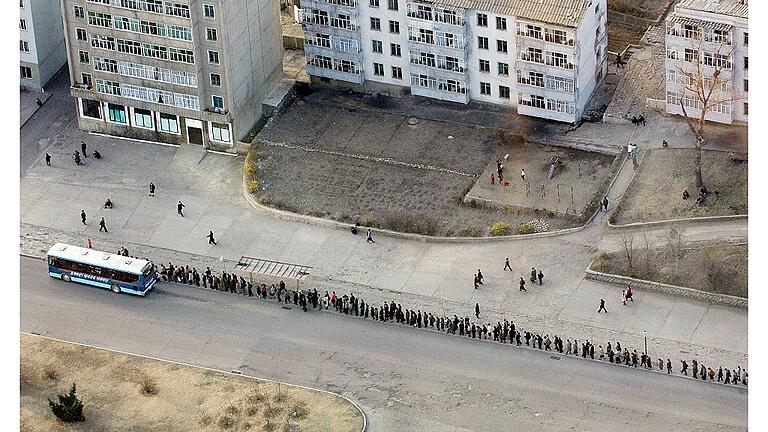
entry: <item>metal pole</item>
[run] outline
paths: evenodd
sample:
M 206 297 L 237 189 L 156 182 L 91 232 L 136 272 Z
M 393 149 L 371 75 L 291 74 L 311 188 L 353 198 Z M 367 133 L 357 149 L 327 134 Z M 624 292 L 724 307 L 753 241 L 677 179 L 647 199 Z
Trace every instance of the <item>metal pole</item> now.
M 648 355 L 647 342 L 647 331 L 644 330 L 644 349 L 646 357 Z

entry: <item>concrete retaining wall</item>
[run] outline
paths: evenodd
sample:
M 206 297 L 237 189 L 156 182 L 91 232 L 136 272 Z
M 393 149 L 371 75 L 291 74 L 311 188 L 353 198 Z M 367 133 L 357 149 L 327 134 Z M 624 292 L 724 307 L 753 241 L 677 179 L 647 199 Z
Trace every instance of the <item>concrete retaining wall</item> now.
M 628 277 L 591 270 L 592 262 L 590 265 L 586 270 L 586 278 L 621 286 L 623 287 L 629 285 L 634 289 L 657 292 L 664 294 L 697 300 L 709 303 L 748 309 L 748 299 L 727 295 L 710 293 L 694 289 L 632 278 Z

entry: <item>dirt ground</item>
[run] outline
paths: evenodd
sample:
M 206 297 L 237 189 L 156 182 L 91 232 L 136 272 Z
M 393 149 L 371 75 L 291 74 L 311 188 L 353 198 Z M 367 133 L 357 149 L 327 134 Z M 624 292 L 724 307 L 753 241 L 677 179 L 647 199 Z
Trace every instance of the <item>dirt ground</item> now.
M 747 155 L 736 153 L 704 150 L 702 156 L 702 175 L 708 190 L 708 197 L 704 206 L 698 206 L 695 201 L 698 195 L 694 174 L 695 167 L 694 158 L 696 149 L 654 149 L 644 156 L 639 169 L 613 216 L 613 222 L 619 224 L 694 217 L 747 214 L 748 198 L 748 166 Z M 682 194 L 685 189 L 689 191 L 690 199 L 682 200 Z
M 633 269 L 628 268 L 626 255 L 624 251 L 608 254 L 599 254 L 592 266 L 593 270 L 686 287 L 719 294 L 724 294 L 748 298 L 748 250 L 747 245 L 715 245 L 683 250 L 679 258 L 675 260 L 675 253 L 669 247 L 648 252 L 639 246 L 635 252 Z M 633 244 L 638 245 L 638 238 Z
M 394 114 L 343 108 L 298 100 L 285 112 L 266 125 L 256 138 L 261 142 L 256 171 L 260 189 L 258 195 L 265 204 L 294 212 L 401 231 L 444 236 L 486 236 L 490 226 L 502 221 L 514 227 L 534 219 L 545 219 L 550 230 L 578 225 L 578 218 L 543 214 L 539 209 L 521 209 L 507 210 L 462 204 L 464 197 L 489 164 L 508 153 L 517 155 L 520 151 L 511 144 L 515 139 L 505 139 L 494 129 L 421 119 L 415 124 L 408 124 L 409 117 Z M 544 146 L 530 145 L 542 165 L 548 160 Z M 515 167 L 514 176 L 519 178 L 519 167 Z M 585 184 L 594 180 L 584 178 Z
M 649 19 L 654 20 L 658 19 L 664 11 L 668 4 L 671 0 L 607 0 L 608 8 L 614 11 Z
M 363 420 L 358 410 L 346 400 L 330 394 L 283 385 L 274 383 L 106 351 L 29 335 L 21 335 L 21 432 L 96 431 L 297 431 L 361 431 Z M 84 405 L 85 422 L 66 424 L 55 418 L 48 405 L 47 398 L 56 399 L 56 395 L 68 392 L 73 382 L 77 384 L 77 392 Z M 155 394 L 145 395 L 141 390 L 153 388 Z
M 609 21 L 607 25 L 608 41 L 608 51 L 621 53 L 629 44 L 639 44 L 646 29 L 622 24 Z M 615 58 L 610 58 L 609 61 L 615 61 Z

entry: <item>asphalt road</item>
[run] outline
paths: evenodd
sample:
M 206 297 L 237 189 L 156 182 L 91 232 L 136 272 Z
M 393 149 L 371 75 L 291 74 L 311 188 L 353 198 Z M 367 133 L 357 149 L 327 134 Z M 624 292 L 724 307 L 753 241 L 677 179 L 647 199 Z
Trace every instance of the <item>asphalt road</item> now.
M 555 359 L 548 353 L 374 322 L 328 313 L 284 309 L 275 303 L 173 284 L 161 284 L 145 298 L 114 294 L 107 290 L 63 282 L 48 277 L 44 261 L 21 256 L 21 330 L 72 341 L 224 370 L 239 369 L 244 373 L 334 391 L 349 397 L 361 406 L 368 416 L 371 431 L 480 431 L 525 430 L 580 431 L 609 430 L 609 425 L 623 430 L 682 431 L 747 430 L 747 390 L 685 379 L 568 357 Z

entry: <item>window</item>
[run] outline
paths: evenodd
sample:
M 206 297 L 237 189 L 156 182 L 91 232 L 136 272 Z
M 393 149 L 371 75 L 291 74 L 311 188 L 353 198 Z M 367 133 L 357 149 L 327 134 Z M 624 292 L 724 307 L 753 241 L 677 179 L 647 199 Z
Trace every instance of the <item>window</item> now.
M 160 130 L 163 132 L 173 133 L 178 134 L 179 132 L 178 118 L 174 115 L 166 114 L 161 112 L 159 113 L 160 123 Z
M 372 51 L 375 53 L 382 53 L 383 51 L 383 45 L 381 41 L 376 40 L 372 40 Z
M 378 8 L 379 6 L 379 0 L 369 0 L 369 4 L 371 8 L 372 7 Z
M 487 14 L 479 13 L 477 13 L 477 26 L 480 27 L 487 27 L 488 25 L 488 18 Z
M 20 0 L 20 8 L 24 8 L 24 0 Z
M 480 82 L 480 94 L 483 95 L 490 95 L 491 93 L 491 87 L 490 83 L 482 82 Z
M 748 45 L 748 32 L 744 32 L 743 35 L 743 42 L 745 46 Z
M 488 60 L 480 59 L 479 60 L 479 71 L 482 72 L 489 72 L 490 70 L 490 63 Z
M 509 99 L 510 97 L 510 88 L 506 86 L 499 86 L 499 97 L 502 98 Z
M 217 41 L 218 39 L 217 34 L 217 30 L 214 28 L 206 28 L 206 39 L 209 41 Z
M 162 59 L 167 61 L 168 57 L 167 47 L 159 45 L 145 43 L 143 46 L 143 54 L 145 57 Z
M 574 81 L 572 78 L 566 78 L 548 75 L 546 78 L 546 88 L 553 90 L 563 91 L 565 92 L 574 93 L 575 90 Z
M 381 30 L 380 25 L 380 19 L 378 18 L 372 18 L 374 17 L 370 18 L 370 26 L 371 30 L 379 31 Z
M 478 36 L 478 48 L 481 49 L 488 49 L 489 47 L 489 41 L 487 37 Z
M 507 28 L 507 23 L 506 18 L 500 17 L 496 17 L 496 28 L 499 30 L 506 30 Z
M 668 48 L 666 51 L 666 55 L 668 59 L 676 60 L 679 59 L 679 55 L 677 50 L 671 49 Z
M 210 85 L 216 87 L 220 87 L 221 85 L 221 77 L 220 75 L 215 73 L 211 73 L 210 76 Z
M 506 63 L 502 63 L 500 62 L 497 64 L 498 68 L 498 74 L 502 76 L 508 76 L 509 74 L 509 65 Z
M 399 7 L 398 0 L 388 0 L 388 9 L 391 10 L 395 11 L 399 10 Z
M 543 88 L 545 87 L 544 80 L 544 74 L 539 72 L 529 71 L 525 74 L 519 70 L 517 72 L 517 82 L 521 84 L 534 86 Z
M 98 71 L 102 71 L 112 73 L 118 73 L 118 66 L 116 61 L 111 59 L 107 59 L 99 58 L 95 57 L 93 63 L 94 69 Z
M 216 51 L 208 50 L 208 62 L 212 64 L 219 64 L 219 53 Z
M 108 80 L 96 79 L 96 91 L 103 94 L 107 94 L 121 96 L 121 88 L 120 83 Z
M 220 96 L 214 96 L 216 95 L 212 96 L 212 103 L 214 108 L 223 109 L 224 107 L 224 101 L 222 97 Z
M 212 19 L 216 18 L 215 17 L 215 13 L 214 6 L 210 4 L 204 4 L 203 7 L 203 13 L 204 17 Z
M 221 124 L 211 122 L 211 129 L 212 139 L 216 141 L 226 142 L 230 142 L 230 134 L 228 125 Z
M 87 73 L 83 73 L 81 74 L 81 78 L 82 84 L 83 84 L 87 86 L 92 86 L 93 84 L 92 78 L 91 74 Z
M 167 27 L 167 37 L 173 39 L 177 39 L 189 41 L 193 41 L 192 35 L 191 28 L 187 27 L 169 24 Z
M 748 115 L 748 102 L 744 102 L 743 105 L 743 113 L 744 115 Z
M 20 66 L 20 74 L 22 79 L 31 79 L 32 77 L 32 72 L 30 67 L 24 66 Z
M 748 56 L 745 56 L 744 59 L 743 64 L 744 62 L 744 69 L 747 70 L 748 70 Z
M 508 45 L 507 41 L 501 40 L 497 40 L 497 51 L 503 53 L 507 53 L 508 51 Z
M 109 121 L 117 123 L 123 123 L 123 124 L 127 123 L 126 118 L 125 111 L 125 107 L 123 106 L 109 103 L 108 106 Z
M 569 64 L 567 55 L 563 53 L 546 51 L 546 64 L 550 66 L 554 66 L 563 68 L 567 69 L 571 69 L 573 66 Z
M 106 14 L 97 12 L 93 12 L 89 11 L 88 14 L 88 21 L 89 25 L 107 28 L 112 28 L 112 17 L 110 14 Z
M 402 70 L 400 67 L 392 66 L 392 78 L 397 79 L 402 79 Z
M 20 19 L 20 23 L 19 25 L 21 30 L 25 31 L 27 30 L 27 26 L 26 21 L 25 19 Z
M 116 47 L 114 38 L 100 35 L 91 35 L 91 47 L 114 51 Z M 117 47 L 118 51 L 131 53 L 137 55 L 142 55 L 141 50 L 141 46 L 138 42 L 124 41 L 118 39 Z M 122 41 L 124 45 L 119 44 Z M 125 51 L 121 51 L 121 49 L 125 49 Z
M 729 70 L 731 69 L 731 64 L 729 56 L 720 54 L 711 54 L 705 52 L 703 55 L 703 63 L 708 66 L 712 66 L 718 68 Z
M 148 110 L 136 108 L 132 111 L 134 112 L 133 121 L 133 125 L 139 127 L 152 129 L 153 127 L 152 112 Z
M 79 51 L 79 59 L 80 63 L 89 63 L 89 55 L 87 51 Z
M 743 88 L 745 92 L 748 92 L 748 79 L 744 79 L 743 82 Z
M 87 41 L 87 37 L 86 30 L 81 28 L 77 28 L 76 31 L 76 39 L 80 41 Z
M 523 95 L 519 95 L 519 104 L 526 106 L 530 106 L 536 108 L 544 109 L 546 106 L 544 98 L 540 96 L 534 95 L 530 95 L 530 99 L 526 99 Z
M 84 8 L 81 6 L 74 5 L 73 8 L 74 14 L 74 18 L 79 19 L 84 19 L 85 17 Z
M 25 52 L 30 52 L 29 43 L 28 41 L 20 40 L 20 51 Z
M 378 63 L 374 63 L 374 75 L 380 76 L 384 76 L 384 68 L 383 64 Z
M 127 40 L 117 39 L 117 51 L 122 53 L 126 53 L 134 55 L 139 56 L 143 55 L 142 45 L 138 42 Z M 92 39 L 92 45 L 94 45 L 94 39 Z
M 194 64 L 194 55 L 193 51 L 182 49 L 170 47 L 169 50 L 169 60 L 173 61 L 191 64 Z
M 399 21 L 395 21 L 391 20 L 389 22 L 389 32 L 395 34 L 399 34 L 400 32 L 400 28 Z
M 100 102 L 93 100 L 86 99 L 82 99 L 82 115 L 86 117 L 101 119 Z
M 390 45 L 390 49 L 391 53 L 392 56 L 401 57 L 401 46 L 398 44 L 391 43 Z
M 188 5 L 179 3 L 165 2 L 165 14 L 173 16 L 177 16 L 186 18 L 190 18 L 190 13 Z
M 686 48 L 684 52 L 684 60 L 687 62 L 698 62 L 699 54 L 698 50 Z

